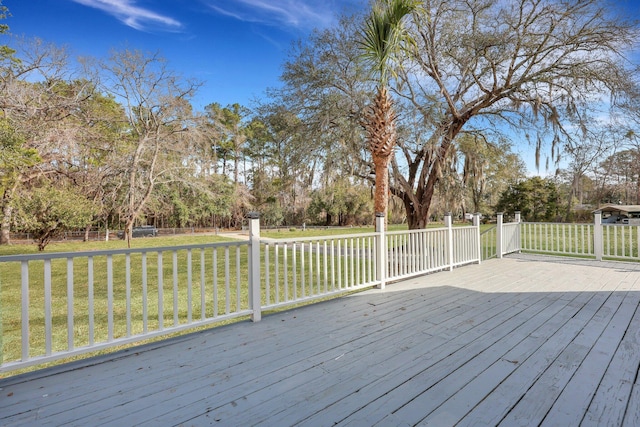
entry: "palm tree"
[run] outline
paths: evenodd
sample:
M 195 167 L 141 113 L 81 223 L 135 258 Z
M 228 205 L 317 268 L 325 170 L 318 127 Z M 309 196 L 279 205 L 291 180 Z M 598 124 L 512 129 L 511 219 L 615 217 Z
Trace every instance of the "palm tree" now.
M 394 148 L 396 139 L 396 114 L 393 107 L 393 101 L 389 93 L 388 84 L 391 77 L 395 75 L 394 70 L 394 64 L 396 57 L 403 45 L 408 40 L 403 25 L 404 18 L 412 12 L 417 6 L 416 0 L 381 0 L 374 5 L 364 24 L 361 45 L 363 59 L 377 78 L 377 93 L 372 103 L 365 112 L 362 122 L 367 138 L 375 168 L 375 191 L 374 208 L 376 213 L 386 214 L 388 202 L 389 183 L 388 164 Z

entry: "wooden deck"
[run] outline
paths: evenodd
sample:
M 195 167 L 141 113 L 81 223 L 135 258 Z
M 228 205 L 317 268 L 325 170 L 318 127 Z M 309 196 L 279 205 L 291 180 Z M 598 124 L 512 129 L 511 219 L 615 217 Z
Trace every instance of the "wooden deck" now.
M 0 425 L 119 425 L 321 426 L 477 425 L 640 426 L 640 265 L 517 255 L 389 285 L 385 291 L 373 290 L 299 309 L 265 316 L 260 323 L 243 322 L 71 365 L 0 380 Z

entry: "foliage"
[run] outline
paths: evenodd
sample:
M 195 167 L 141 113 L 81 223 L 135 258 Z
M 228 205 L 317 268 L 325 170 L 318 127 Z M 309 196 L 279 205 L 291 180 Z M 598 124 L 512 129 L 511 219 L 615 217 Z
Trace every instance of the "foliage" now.
M 512 142 L 503 138 L 499 138 L 494 141 L 489 141 L 481 135 L 463 133 L 458 140 L 458 152 L 463 156 L 462 181 L 466 192 L 465 196 L 470 202 L 466 211 L 479 212 L 490 212 L 498 201 L 500 194 L 510 185 L 516 182 L 522 177 L 526 175 L 526 168 L 521 158 L 511 151 Z
M 307 140 L 303 132 L 304 123 L 294 112 L 282 106 L 269 104 L 261 106 L 257 115 L 248 126 L 247 154 L 253 159 L 248 181 L 254 198 L 252 202 L 254 209 L 261 211 L 269 211 L 271 216 L 277 213 L 272 221 L 278 221 L 277 217 L 282 216 L 279 221 L 289 224 L 302 223 L 305 219 L 305 211 L 308 204 L 309 187 L 313 186 L 318 162 L 317 156 L 319 149 Z
M 497 211 L 508 213 L 520 211 L 523 220 L 531 222 L 552 221 L 557 221 L 560 214 L 559 194 L 555 183 L 549 179 L 543 179 L 539 177 L 533 177 L 511 186 L 503 192 L 496 207 Z
M 633 204 L 640 203 L 640 149 L 634 148 L 629 148 L 612 154 L 601 161 L 600 166 L 603 181 L 599 187 L 605 191 L 597 196 L 599 204 L 604 203 Z
M 38 248 L 41 252 L 52 239 L 61 237 L 65 231 L 84 227 L 90 224 L 97 210 L 96 206 L 76 191 L 69 188 L 57 188 L 46 183 L 43 186 L 29 189 L 28 194 L 24 194 L 13 202 L 16 209 L 15 221 L 18 229 L 31 234 L 38 245 Z
M 321 189 L 314 190 L 311 195 L 311 201 L 309 209 L 309 214 L 312 220 L 312 223 L 326 226 L 337 225 L 341 226 L 371 224 L 373 223 L 373 208 L 370 195 L 370 189 L 366 186 L 354 184 L 348 180 L 343 178 Z
M 169 227 L 197 227 L 209 223 L 212 217 L 217 216 L 225 217 L 231 215 L 231 208 L 233 204 L 234 186 L 226 176 L 212 175 L 199 185 L 185 185 L 180 181 L 171 182 L 160 185 L 156 190 L 153 199 L 150 203 L 146 212 L 147 217 L 155 217 L 160 210 L 163 214 L 163 225 Z
M 35 149 L 24 146 L 25 138 L 14 129 L 6 119 L 0 119 L 0 192 L 11 187 L 15 181 L 17 173 L 20 169 L 27 168 L 36 164 L 40 159 Z
M 205 109 L 209 122 L 214 128 L 215 132 L 214 145 L 212 148 L 217 158 L 221 159 L 223 163 L 222 174 L 224 175 L 227 171 L 227 162 L 229 159 L 233 160 L 233 182 L 239 183 L 240 163 L 243 157 L 245 143 L 247 139 L 246 132 L 246 126 L 244 122 L 249 113 L 248 109 L 236 103 L 223 108 L 219 103 L 213 103 L 206 106 Z
M 0 45 L 0 63 L 7 61 L 15 61 L 15 50 L 6 45 Z M 0 0 L 0 21 L 6 19 L 11 16 L 7 7 L 3 5 Z M 0 35 L 6 34 L 9 30 L 9 26 L 6 24 L 0 24 Z

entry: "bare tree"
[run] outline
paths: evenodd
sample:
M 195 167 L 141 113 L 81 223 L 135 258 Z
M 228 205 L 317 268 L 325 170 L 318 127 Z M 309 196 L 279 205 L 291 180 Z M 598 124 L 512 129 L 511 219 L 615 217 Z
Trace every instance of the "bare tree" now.
M 569 162 L 567 170 L 570 177 L 570 185 L 567 197 L 567 205 L 565 215 L 565 221 L 569 221 L 571 215 L 573 210 L 573 201 L 580 192 L 580 187 L 588 171 L 592 168 L 596 167 L 598 160 L 603 158 L 607 153 L 611 153 L 616 144 L 615 131 L 608 129 L 600 129 L 586 132 L 577 137 L 569 138 L 565 145 L 564 151 Z
M 629 157 L 628 161 L 632 163 L 636 174 L 635 199 L 636 203 L 640 204 L 640 108 L 640 74 L 636 74 L 635 84 L 629 94 L 620 104 L 620 115 L 616 117 L 617 120 L 612 124 L 620 137 L 618 139 L 619 143 L 617 148 L 625 154 L 621 157 Z
M 605 4 L 598 0 L 575 0 L 559 2 L 542 0 L 523 0 L 507 2 L 496 0 L 427 0 L 414 16 L 412 32 L 416 44 L 405 60 L 398 93 L 414 106 L 430 124 L 432 132 L 422 145 L 401 146 L 410 173 L 391 191 L 403 200 L 407 211 L 410 228 L 425 227 L 436 184 L 442 176 L 443 163 L 454 146 L 456 136 L 463 130 L 506 124 L 530 131 L 541 145 L 545 135 L 551 135 L 552 149 L 561 142 L 560 135 L 567 132 L 562 124 L 568 119 L 588 127 L 585 111 L 628 88 L 629 74 L 621 61 L 625 52 L 635 41 L 639 31 L 634 23 L 608 14 Z
M 148 54 L 135 50 L 112 51 L 108 61 L 100 63 L 103 91 L 111 94 L 123 103 L 130 131 L 121 137 L 128 143 L 123 144 L 124 151 L 120 153 L 122 164 L 122 184 L 126 190 L 125 198 L 122 208 L 122 216 L 125 222 L 125 238 L 130 240 L 133 224 L 140 216 L 156 185 L 176 179 L 176 173 L 184 167 L 181 161 L 174 161 L 184 157 L 188 151 L 189 138 L 186 134 L 193 117 L 189 100 L 199 86 L 197 82 L 185 79 L 170 70 L 167 66 L 166 61 L 157 54 Z

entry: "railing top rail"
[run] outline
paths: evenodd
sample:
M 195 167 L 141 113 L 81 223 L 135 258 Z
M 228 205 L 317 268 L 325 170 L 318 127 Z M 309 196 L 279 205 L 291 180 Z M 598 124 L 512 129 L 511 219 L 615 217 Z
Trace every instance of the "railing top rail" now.
M 266 244 L 282 244 L 297 243 L 315 241 L 325 241 L 355 238 L 370 237 L 374 237 L 379 234 L 375 232 L 370 233 L 358 233 L 343 235 L 326 236 L 304 237 L 273 238 L 265 239 L 261 239 L 261 243 Z
M 551 225 L 595 225 L 592 223 L 575 223 L 555 222 L 533 222 L 523 221 L 522 224 L 532 224 Z
M 447 230 L 447 228 L 445 227 L 436 227 L 432 228 L 428 228 L 420 229 L 408 230 L 390 231 L 385 234 L 389 235 L 412 234 L 423 233 L 423 232 L 440 231 Z
M 248 241 L 240 241 L 221 242 L 173 246 L 169 246 L 123 249 L 101 250 L 74 252 L 60 252 L 16 255 L 10 255 L 0 256 L 0 263 L 7 262 L 15 262 L 72 258 L 89 257 L 129 254 L 137 254 L 159 252 L 166 252 L 182 250 L 219 247 L 231 247 L 249 245 Z
M 476 229 L 476 226 L 470 225 L 465 225 L 463 226 L 452 226 L 453 230 L 465 230 Z

